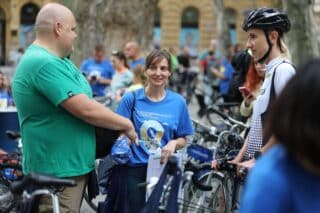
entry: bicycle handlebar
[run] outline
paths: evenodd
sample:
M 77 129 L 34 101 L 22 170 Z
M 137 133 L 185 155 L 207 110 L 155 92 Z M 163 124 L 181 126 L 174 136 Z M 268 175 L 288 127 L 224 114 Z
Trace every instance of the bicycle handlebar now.
M 212 135 L 216 135 L 216 128 L 214 126 L 210 127 L 199 122 L 198 120 L 192 119 L 192 122 L 197 126 L 198 126 L 206 132 Z
M 245 128 L 249 128 L 250 127 L 246 124 L 242 122 L 235 119 L 234 119 L 226 114 L 222 112 L 214 107 L 211 106 L 209 109 L 210 110 L 217 114 L 225 120 L 227 120 L 233 125 L 238 125 Z
M 35 173 L 31 173 L 27 175 L 20 181 L 13 182 L 10 187 L 10 188 L 12 192 L 17 194 L 21 194 L 25 188 L 25 187 L 33 184 L 37 186 L 44 187 L 60 187 L 67 186 L 71 187 L 76 186 L 76 182 L 74 180 L 70 179 L 66 179 L 58 178 L 53 176 L 45 175 Z

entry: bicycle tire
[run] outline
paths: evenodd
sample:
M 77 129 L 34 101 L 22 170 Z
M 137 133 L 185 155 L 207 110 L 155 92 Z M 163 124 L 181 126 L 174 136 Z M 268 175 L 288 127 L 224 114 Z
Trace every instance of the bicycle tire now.
M 0 213 L 17 212 L 14 210 L 18 210 L 18 202 L 14 195 L 12 194 L 13 195 L 8 197 L 4 200 L 0 200 Z M 0 182 L 0 196 L 5 194 L 11 191 L 8 185 L 2 182 Z
M 211 213 L 209 212 L 222 213 L 229 212 L 230 207 L 229 196 L 223 178 L 214 172 L 208 172 L 199 179 L 202 184 L 208 185 L 208 184 L 212 186 L 212 190 L 207 192 L 199 190 L 194 184 L 189 185 L 189 189 L 186 189 L 182 211 L 184 213 Z

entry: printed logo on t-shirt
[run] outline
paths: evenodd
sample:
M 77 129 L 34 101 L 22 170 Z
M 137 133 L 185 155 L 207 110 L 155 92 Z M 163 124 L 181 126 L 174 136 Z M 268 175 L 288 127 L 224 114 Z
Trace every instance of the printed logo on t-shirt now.
M 72 91 L 68 91 L 67 93 L 68 97 L 73 97 L 74 95 Z
M 161 145 L 161 141 L 164 133 L 164 129 L 161 124 L 157 121 L 153 120 L 147 120 L 146 122 L 145 120 L 141 126 L 140 131 L 141 142 L 143 142 L 143 145 L 149 150 L 154 150 L 160 147 Z

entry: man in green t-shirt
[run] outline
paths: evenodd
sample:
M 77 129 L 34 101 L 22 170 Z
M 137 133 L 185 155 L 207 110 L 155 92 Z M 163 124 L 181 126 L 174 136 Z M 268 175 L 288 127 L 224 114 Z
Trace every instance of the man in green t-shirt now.
M 13 95 L 17 107 L 23 142 L 23 173 L 37 172 L 62 177 L 69 177 L 77 181 L 77 187 L 67 187 L 60 195 L 60 202 L 63 212 L 79 212 L 85 185 L 88 178 L 88 173 L 94 169 L 95 151 L 95 137 L 94 126 L 108 128 L 121 131 L 133 141 L 138 140 L 131 121 L 114 113 L 110 110 L 92 99 L 92 94 L 90 86 L 84 76 L 68 58 L 72 51 L 74 41 L 77 36 L 75 31 L 76 25 L 75 18 L 69 9 L 60 4 L 54 3 L 49 3 L 40 10 L 36 19 L 36 38 L 32 45 L 28 48 L 18 64 L 13 82 Z

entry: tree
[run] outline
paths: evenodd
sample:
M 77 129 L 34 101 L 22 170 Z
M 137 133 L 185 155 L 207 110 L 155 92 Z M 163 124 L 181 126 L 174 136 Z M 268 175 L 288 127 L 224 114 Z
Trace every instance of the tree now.
M 154 20 L 154 16 L 158 0 L 87 0 L 61 0 L 61 2 L 70 8 L 75 15 L 77 22 L 77 27 L 78 37 L 75 46 L 75 51 L 72 55 L 72 59 L 78 64 L 85 58 L 91 55 L 95 45 L 99 43 L 104 45 L 108 56 L 112 50 L 118 50 L 122 49 L 125 42 L 131 40 L 136 40 L 141 46 L 142 50 L 147 50 L 152 39 L 152 31 Z
M 295 65 L 299 65 L 311 58 L 319 56 L 319 44 L 318 44 L 316 31 L 318 28 L 315 23 L 313 10 L 314 6 L 314 0 L 303 1 L 299 0 L 282 0 L 283 8 L 287 12 L 291 22 L 291 29 L 288 35 L 288 46 L 290 50 L 292 57 L 292 61 Z
M 224 7 L 223 0 L 213 0 L 214 9 L 216 20 L 217 37 L 218 45 L 219 43 L 218 48 L 220 52 L 224 52 L 225 50 L 225 28 L 226 24 L 224 20 Z

